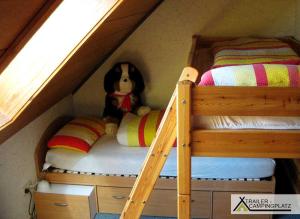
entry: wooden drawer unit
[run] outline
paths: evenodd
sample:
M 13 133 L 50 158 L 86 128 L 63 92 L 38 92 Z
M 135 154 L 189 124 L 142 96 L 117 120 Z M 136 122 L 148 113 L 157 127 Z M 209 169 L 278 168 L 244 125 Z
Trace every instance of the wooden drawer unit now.
M 97 212 L 97 207 L 95 190 L 93 186 L 62 185 L 56 184 L 52 184 L 49 191 L 43 192 L 35 192 L 34 197 L 38 219 L 65 219 L 69 218 L 76 219 L 93 219 Z
M 176 190 L 153 190 L 149 200 L 144 209 L 143 215 L 164 216 L 177 216 L 177 194 Z M 130 193 L 131 188 L 110 187 L 104 187 L 98 186 L 97 189 L 99 208 L 99 212 L 114 213 L 121 213 L 122 210 Z M 192 216 L 198 218 L 209 218 L 210 213 L 211 209 L 210 205 L 211 201 L 211 197 L 209 192 L 197 191 L 192 191 Z
M 236 192 L 213 192 L 213 213 L 212 218 L 215 219 L 262 219 L 270 219 L 273 218 L 269 215 L 232 215 L 231 212 L 231 194 L 239 194 Z

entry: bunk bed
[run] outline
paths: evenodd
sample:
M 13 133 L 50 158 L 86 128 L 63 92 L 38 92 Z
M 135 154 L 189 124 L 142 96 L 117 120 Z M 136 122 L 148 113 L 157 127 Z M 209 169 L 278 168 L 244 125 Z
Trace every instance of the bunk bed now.
M 147 202 L 149 196 L 158 175 L 163 166 L 172 146 L 172 142 L 177 135 L 178 151 L 177 204 L 178 218 L 191 218 L 191 156 L 252 157 L 289 158 L 300 158 L 300 130 L 267 130 L 263 129 L 249 130 L 209 130 L 193 129 L 191 125 L 192 116 L 212 116 L 216 115 L 223 116 L 277 116 L 300 117 L 300 93 L 298 87 L 252 87 L 212 86 L 206 87 L 194 86 L 198 78 L 198 72 L 203 73 L 212 63 L 211 46 L 213 42 L 229 40 L 230 39 L 214 39 L 204 40 L 199 36 L 194 36 L 189 62 L 190 67 L 184 69 L 167 109 L 165 116 L 149 151 L 143 167 L 135 183 L 120 218 L 138 218 Z M 294 38 L 285 38 L 281 40 L 287 43 L 299 54 L 300 45 Z M 225 217 L 230 218 L 230 214 Z
M 61 156 L 57 157 L 55 153 L 60 153 L 48 149 L 46 145 L 49 139 L 65 124 L 73 118 L 69 117 L 60 117 L 54 121 L 45 131 L 36 149 L 35 155 L 37 175 L 40 180 L 44 179 L 52 183 L 67 184 L 92 185 L 96 187 L 99 212 L 120 214 L 132 188 L 147 150 L 147 148 L 131 148 L 119 145 L 116 140 L 107 136 L 102 137 L 93 148 L 99 149 L 104 153 L 96 158 L 93 150 L 88 155 L 76 154 L 79 158 Z M 228 197 L 231 191 L 263 193 L 273 193 L 275 189 L 275 177 L 272 176 L 274 165 L 272 160 L 258 162 L 256 168 L 260 168 L 262 163 L 266 163 L 269 168 L 264 174 L 257 174 L 255 167 L 251 167 L 254 161 L 246 161 L 248 167 L 252 168 L 251 172 L 256 175 L 250 177 L 248 171 L 245 178 L 237 177 L 233 176 L 236 164 L 241 161 L 236 160 L 234 165 L 231 160 L 226 162 L 232 167 L 231 179 L 227 173 L 230 170 L 224 170 L 224 160 L 220 160 L 218 165 L 211 165 L 211 161 L 205 165 L 206 170 L 204 176 L 198 178 L 194 176 L 192 180 L 193 202 L 193 208 L 192 215 L 196 218 L 212 218 L 212 211 L 215 210 L 214 215 L 225 215 L 217 206 L 228 205 L 230 204 Z M 169 216 L 176 216 L 176 148 L 173 147 L 171 157 L 173 166 L 171 166 L 172 176 L 167 175 L 169 168 L 161 173 L 146 207 L 142 213 L 146 215 Z M 111 166 L 119 166 L 118 169 L 125 169 L 120 166 L 120 161 L 114 161 L 121 156 L 129 156 L 121 160 L 123 164 L 130 159 L 140 160 L 139 168 L 133 171 L 131 163 L 127 167 L 126 172 L 118 170 L 108 171 L 103 170 L 101 163 L 107 163 L 111 160 Z M 51 163 L 59 165 L 48 169 L 43 171 L 44 163 Z M 224 174 L 227 178 L 216 176 L 215 169 Z M 73 161 L 68 168 L 68 160 L 77 160 L 75 166 Z M 137 156 L 136 150 L 143 154 L 143 157 Z M 78 167 L 79 163 L 85 167 L 79 171 Z M 97 164 L 91 169 L 91 161 Z M 55 160 L 65 163 L 61 166 Z M 136 151 L 132 153 L 128 153 L 130 150 Z M 206 208 L 200 208 L 196 206 L 203 206 Z M 94 156 L 92 160 L 87 159 Z M 272 177 L 261 177 L 267 175 Z M 100 169 L 95 169 L 98 165 Z M 110 150 L 109 154 L 105 153 Z M 113 158 L 110 154 L 113 153 Z M 106 152 L 105 150 L 110 147 Z
M 212 62 L 211 49 L 211 44 L 221 39 L 204 39 L 196 35 L 193 39 L 193 45 L 189 59 L 189 67 L 185 68 L 179 81 L 176 89 L 171 99 L 156 136 L 148 152 L 141 174 L 116 174 L 72 171 L 65 169 L 51 169 L 43 170 L 48 150 L 46 145 L 48 140 L 65 124 L 70 121 L 71 117 L 61 117 L 54 121 L 44 133 L 36 148 L 35 155 L 36 168 L 38 179 L 45 179 L 52 183 L 91 185 L 96 186 L 98 205 L 98 212 L 121 213 L 122 209 L 126 205 L 121 217 L 126 218 L 138 218 L 141 213 L 148 215 L 175 216 L 177 212 L 174 208 L 176 201 L 176 190 L 178 190 L 179 203 L 187 203 L 179 206 L 185 213 L 178 209 L 179 217 L 184 218 L 194 217 L 199 218 L 230 218 L 230 211 L 223 211 L 221 206 L 230 206 L 230 192 L 251 193 L 275 193 L 275 178 L 271 177 L 264 179 L 215 179 L 191 178 L 191 155 L 233 157 L 299 157 L 300 153 L 299 142 L 299 132 L 294 130 L 285 131 L 277 130 L 195 130 L 190 133 L 192 125 L 189 118 L 193 115 L 269 115 L 300 116 L 299 103 L 300 95 L 297 88 L 213 87 L 198 87 L 193 84 L 198 78 L 198 72 L 202 73 L 208 69 Z M 178 148 L 178 177 L 159 176 L 165 162 L 171 151 L 176 135 Z M 284 39 L 293 47 L 295 51 L 300 52 L 298 43 L 292 39 Z M 268 215 L 260 216 L 256 218 L 272 218 Z M 246 104 L 247 110 L 240 111 Z M 229 141 L 216 141 L 224 138 Z M 194 206 L 189 214 L 190 205 Z M 130 195 L 131 187 L 135 189 Z M 244 102 L 240 101 L 242 94 Z M 254 103 L 253 107 L 247 107 Z M 150 193 L 154 189 L 149 200 Z M 282 148 L 283 143 L 286 147 Z

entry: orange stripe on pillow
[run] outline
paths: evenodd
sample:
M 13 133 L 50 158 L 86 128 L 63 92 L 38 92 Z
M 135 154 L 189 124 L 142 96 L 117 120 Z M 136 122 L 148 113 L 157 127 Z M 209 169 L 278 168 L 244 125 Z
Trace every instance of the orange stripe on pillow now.
M 72 124 L 67 124 L 60 130 L 55 134 L 57 135 L 66 136 L 70 136 L 74 137 L 79 138 L 85 141 L 90 145 L 98 139 L 98 137 L 94 132 L 87 128 L 83 126 L 80 126 Z
M 80 126 L 87 128 L 91 131 L 95 133 L 97 136 L 98 137 L 102 136 L 101 135 L 100 131 L 99 133 L 97 129 L 93 127 L 88 125 L 89 124 L 80 123 L 82 122 L 71 121 L 70 124 Z
M 88 126 L 92 127 L 98 131 L 100 133 L 104 133 L 105 131 L 105 123 L 103 122 L 98 121 L 97 119 L 87 118 L 77 118 L 70 122 L 75 122 L 88 125 Z
M 146 115 L 142 117 L 139 125 L 138 132 L 139 138 L 139 142 L 140 146 L 145 147 L 146 145 L 145 140 L 144 133 L 146 122 L 148 118 L 148 115 L 150 114 L 146 114 Z
M 90 145 L 81 139 L 74 137 L 70 136 L 66 136 L 56 135 L 48 142 L 48 147 L 50 148 L 54 148 L 59 145 L 63 145 L 67 147 L 69 146 L 67 145 L 72 145 L 72 148 L 79 149 L 79 150 L 87 153 L 89 151 L 90 147 Z
M 83 119 L 96 123 L 99 125 L 103 126 L 104 124 L 105 126 L 105 122 L 103 120 L 93 117 L 83 117 Z
M 177 138 L 176 138 L 173 144 L 173 147 L 177 147 Z
M 144 136 L 145 140 L 145 144 L 149 146 L 151 145 L 152 141 L 155 137 L 156 134 L 157 120 L 160 114 L 160 112 L 158 111 L 152 111 L 152 112 L 148 114 L 147 119 L 147 123 L 145 125 Z

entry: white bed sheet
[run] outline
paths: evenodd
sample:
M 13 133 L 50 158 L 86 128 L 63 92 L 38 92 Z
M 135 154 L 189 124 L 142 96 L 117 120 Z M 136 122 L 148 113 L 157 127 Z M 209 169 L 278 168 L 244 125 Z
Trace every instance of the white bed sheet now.
M 262 116 L 200 116 L 193 116 L 193 125 L 195 128 L 216 129 L 300 129 L 300 117 L 284 117 Z
M 84 154 L 77 152 L 64 149 L 52 149 L 47 152 L 46 158 L 46 162 L 50 164 L 54 167 L 73 171 L 88 172 L 106 174 L 138 174 L 146 155 L 148 148 L 133 147 L 129 147 L 121 145 L 113 138 L 108 136 L 104 136 L 97 141 L 88 154 Z M 199 178 L 262 178 L 272 176 L 274 172 L 275 162 L 273 159 L 252 158 L 220 158 L 192 157 L 192 177 Z M 176 148 L 173 148 L 161 173 L 162 176 L 176 176 L 177 167 L 176 160 Z

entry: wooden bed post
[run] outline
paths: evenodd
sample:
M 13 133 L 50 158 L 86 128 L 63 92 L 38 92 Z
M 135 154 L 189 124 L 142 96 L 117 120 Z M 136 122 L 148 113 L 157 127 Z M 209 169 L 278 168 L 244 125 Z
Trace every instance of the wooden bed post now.
M 125 219 L 135 219 L 139 218 L 148 199 L 167 158 L 175 141 L 176 137 L 176 122 L 177 124 L 176 115 L 176 107 L 177 91 L 175 90 L 172 96 L 165 113 L 160 125 L 157 131 L 156 136 L 151 145 L 147 155 L 144 162 L 143 167 L 139 175 L 136 180 L 132 190 L 121 214 L 120 218 Z M 188 80 L 195 82 L 198 76 L 198 71 L 191 67 L 185 67 L 179 80 L 179 81 L 183 81 Z
M 177 85 L 177 207 L 177 215 L 179 219 L 186 219 L 191 218 L 191 155 L 190 135 L 191 121 L 191 87 L 192 83 L 189 81 L 180 81 Z

